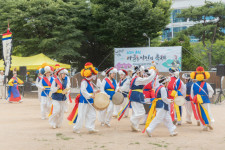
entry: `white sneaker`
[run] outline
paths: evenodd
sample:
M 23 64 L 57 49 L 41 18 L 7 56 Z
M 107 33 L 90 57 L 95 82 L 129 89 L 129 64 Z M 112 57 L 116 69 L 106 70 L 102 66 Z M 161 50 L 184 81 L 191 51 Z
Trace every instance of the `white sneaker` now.
M 177 136 L 178 134 L 178 132 L 174 131 L 169 135 L 173 137 L 173 136 Z
M 53 125 L 52 128 L 55 129 L 56 129 L 56 125 Z
M 147 135 L 150 137 L 152 137 L 151 133 L 146 130 Z
M 22 103 L 23 101 L 24 100 L 20 100 L 19 103 Z
M 106 123 L 101 123 L 102 128 L 105 124 Z
M 133 125 L 131 125 L 132 131 L 135 132 L 141 132 L 141 130 L 137 128 Z
M 99 131 L 100 130 L 92 129 L 94 130 L 89 130 L 90 135 L 91 134 L 94 133 L 98 133 Z
M 45 117 L 41 117 L 42 120 L 45 120 L 47 118 Z
M 105 123 L 106 126 L 110 128 L 112 126 L 108 123 Z
M 204 127 L 203 130 L 204 131 L 208 131 L 208 127 Z
M 210 125 L 208 125 L 209 129 L 212 130 L 213 130 L 213 127 Z
M 73 133 L 80 134 L 80 131 L 78 130 L 73 130 Z
M 186 121 L 187 124 L 192 124 L 192 122 L 190 121 Z

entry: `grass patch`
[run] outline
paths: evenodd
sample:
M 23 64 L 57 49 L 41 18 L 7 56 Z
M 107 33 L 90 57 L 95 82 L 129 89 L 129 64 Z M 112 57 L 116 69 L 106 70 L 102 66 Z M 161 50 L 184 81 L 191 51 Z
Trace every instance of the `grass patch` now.
M 152 142 L 148 143 L 149 144 L 154 145 L 158 147 L 163 147 L 163 145 L 156 143 L 150 143 Z
M 68 140 L 73 139 L 75 138 L 69 137 L 67 137 L 61 133 L 56 133 L 56 136 L 62 139 L 63 140 Z M 57 140 L 58 140 L 58 139 L 57 138 Z
M 99 148 L 104 148 L 105 146 L 104 145 Z
M 139 142 L 135 142 L 135 144 L 141 144 Z
M 60 133 L 56 133 L 56 136 L 62 136 L 64 134 Z

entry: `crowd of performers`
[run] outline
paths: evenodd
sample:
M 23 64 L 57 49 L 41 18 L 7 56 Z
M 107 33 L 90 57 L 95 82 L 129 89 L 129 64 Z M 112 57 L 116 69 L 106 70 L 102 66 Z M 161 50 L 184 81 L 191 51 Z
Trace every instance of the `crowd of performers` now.
M 86 127 L 91 134 L 99 131 L 95 129 L 96 114 L 96 110 L 92 105 L 95 100 L 95 95 L 100 92 L 108 95 L 110 102 L 107 108 L 99 112 L 98 119 L 102 126 L 111 127 L 110 124 L 112 117 L 117 117 L 118 121 L 122 118 L 128 117 L 130 108 L 132 111 L 132 115 L 130 116 L 131 130 L 135 132 L 140 132 L 141 130 L 139 126 L 141 119 L 145 125 L 143 132 L 146 132 L 149 137 L 151 137 L 154 130 L 162 121 L 166 127 L 167 127 L 171 136 L 175 136 L 178 134 L 175 129 L 177 125 L 181 125 L 182 121 L 182 106 L 176 104 L 176 97 L 183 97 L 186 110 L 186 123 L 192 124 L 191 118 L 193 113 L 198 126 L 202 126 L 204 131 L 213 130 L 212 124 L 214 121 L 210 108 L 210 102 L 209 98 L 211 98 L 214 92 L 210 85 L 204 81 L 210 78 L 209 72 L 204 71 L 204 67 L 198 67 L 195 72 L 188 74 L 184 74 L 183 77 L 186 83 L 185 85 L 179 77 L 179 69 L 175 68 L 169 68 L 169 77 L 161 76 L 155 66 L 151 66 L 150 68 L 145 68 L 142 66 L 136 66 L 132 69 L 128 70 L 121 69 L 118 72 L 116 68 L 112 67 L 106 70 L 102 75 L 107 76 L 101 81 L 99 77 L 97 80 L 97 86 L 91 81 L 96 80 L 98 72 L 91 62 L 85 64 L 84 68 L 81 72 L 81 74 L 84 78 L 81 82 L 81 88 L 80 93 L 76 98 L 76 104 L 68 118 L 70 124 L 74 123 L 73 132 L 80 133 L 80 129 L 82 128 L 84 121 Z M 121 105 L 115 105 L 112 100 L 113 97 L 116 92 L 121 92 L 125 98 Z M 121 78 L 117 84 L 116 77 L 117 72 Z M 149 111 L 145 110 L 145 105 L 149 106 Z
M 210 99 L 214 92 L 211 86 L 205 81 L 210 78 L 209 72 L 204 71 L 204 67 L 197 67 L 196 71 L 189 74 L 183 74 L 182 78 L 185 80 L 185 85 L 180 78 L 179 69 L 177 68 L 169 68 L 169 76 L 164 76 L 160 75 L 155 65 L 145 68 L 142 66 L 136 66 L 127 70 L 123 69 L 117 71 L 117 69 L 113 67 L 106 69 L 101 75 L 106 77 L 101 81 L 98 75 L 98 70 L 92 63 L 88 62 L 81 71 L 81 75 L 83 79 L 81 82 L 80 91 L 75 100 L 75 105 L 68 117 L 69 124 L 74 124 L 73 128 L 73 132 L 79 134 L 84 123 L 89 133 L 95 133 L 99 131 L 95 128 L 96 117 L 102 126 L 111 127 L 110 123 L 112 118 L 117 117 L 119 122 L 123 118 L 127 118 L 131 114 L 130 119 L 131 131 L 136 132 L 140 132 L 139 124 L 144 124 L 145 126 L 142 132 L 146 132 L 149 137 L 151 137 L 154 130 L 162 121 L 168 129 L 171 136 L 175 136 L 179 133 L 176 132 L 176 126 L 182 125 L 182 114 L 183 108 L 176 103 L 176 99 L 180 97 L 185 98 L 186 118 L 186 123 L 192 124 L 192 113 L 197 121 L 197 126 L 202 126 L 204 131 L 213 130 L 212 125 L 214 121 L 210 108 Z M 64 113 L 68 111 L 68 101 L 71 101 L 70 94 L 70 80 L 67 75 L 68 71 L 57 64 L 54 68 L 45 63 L 37 70 L 38 76 L 36 82 L 39 92 L 38 96 L 40 101 L 41 119 L 45 120 L 48 116 L 51 127 L 55 129 L 61 127 L 63 119 Z M 21 97 L 18 90 L 18 85 L 23 83 L 17 76 L 15 71 L 13 78 L 9 80 L 10 90 L 9 101 L 21 101 Z M 109 104 L 106 109 L 99 111 L 97 116 L 97 111 L 93 105 L 97 93 L 105 93 L 110 100 Z M 116 105 L 111 101 L 116 92 L 121 92 L 125 99 L 121 105 Z M 116 77 L 118 72 L 120 79 L 117 84 Z M 97 79 L 97 84 L 92 83 Z M 128 112 L 132 109 L 132 113 Z

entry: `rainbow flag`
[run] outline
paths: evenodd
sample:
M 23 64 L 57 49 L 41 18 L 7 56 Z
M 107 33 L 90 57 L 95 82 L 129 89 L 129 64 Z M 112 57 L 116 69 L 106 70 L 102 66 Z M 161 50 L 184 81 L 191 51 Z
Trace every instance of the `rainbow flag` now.
M 75 105 L 71 113 L 70 114 L 67 118 L 69 121 L 70 126 L 71 124 L 76 123 L 78 116 L 78 112 L 79 100 L 81 95 L 79 94 L 78 94 L 75 100 Z
M 7 31 L 7 33 L 2 34 L 2 41 L 10 39 L 12 39 L 12 33 Z

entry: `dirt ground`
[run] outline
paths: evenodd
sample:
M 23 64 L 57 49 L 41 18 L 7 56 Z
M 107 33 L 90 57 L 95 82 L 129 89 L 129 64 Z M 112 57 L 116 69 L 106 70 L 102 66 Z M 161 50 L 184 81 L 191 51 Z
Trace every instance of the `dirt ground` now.
M 51 129 L 47 120 L 40 120 L 40 107 L 39 100 L 26 98 L 22 104 L 16 103 L 11 104 L 4 100 L 0 100 L 0 150 L 74 150 L 79 150 L 83 149 L 96 150 L 138 150 L 161 149 L 181 150 L 186 149 L 200 149 L 205 150 L 209 149 L 216 150 L 220 150 L 225 149 L 225 103 L 214 105 L 210 105 L 215 119 L 214 130 L 206 132 L 201 130 L 203 128 L 196 126 L 195 120 L 192 125 L 184 123 L 177 128 L 178 136 L 174 137 L 170 137 L 167 129 L 164 125 L 160 125 L 153 134 L 153 137 L 149 138 L 147 134 L 131 132 L 129 118 L 123 118 L 119 123 L 116 119 L 112 119 L 111 124 L 111 128 L 101 127 L 99 122 L 96 120 L 96 129 L 101 130 L 96 134 L 88 134 L 88 131 L 84 127 L 79 135 L 72 132 L 72 126 L 68 124 L 66 117 L 70 114 L 65 112 L 65 115 L 62 128 L 56 129 Z M 70 106 L 70 110 L 74 107 L 74 101 Z M 183 115 L 183 122 L 185 122 L 185 118 Z M 145 126 L 141 126 L 142 130 Z

